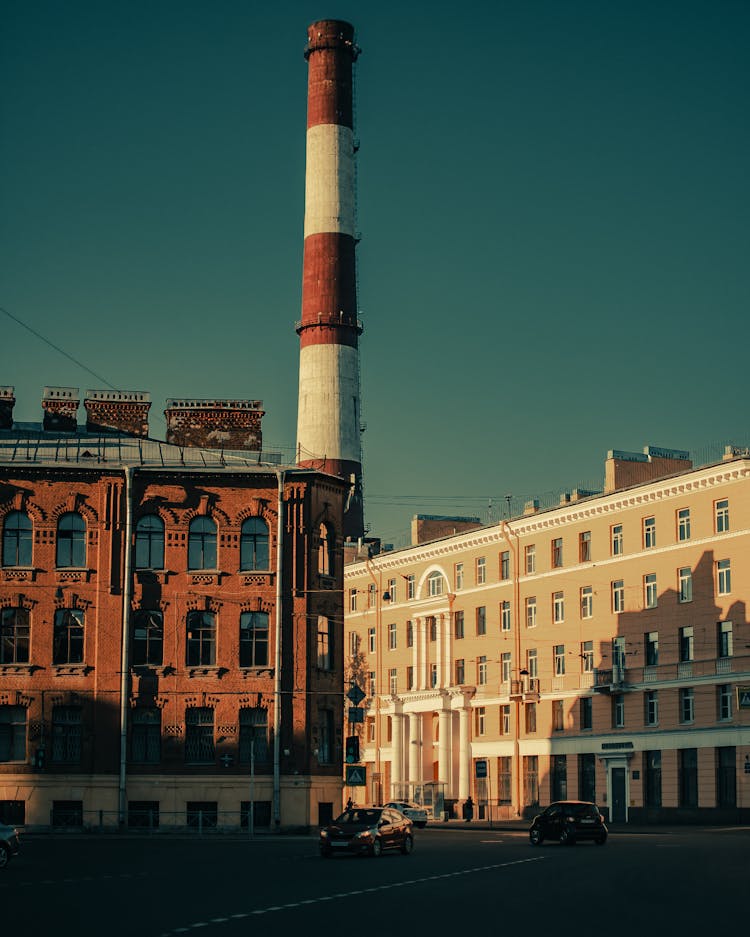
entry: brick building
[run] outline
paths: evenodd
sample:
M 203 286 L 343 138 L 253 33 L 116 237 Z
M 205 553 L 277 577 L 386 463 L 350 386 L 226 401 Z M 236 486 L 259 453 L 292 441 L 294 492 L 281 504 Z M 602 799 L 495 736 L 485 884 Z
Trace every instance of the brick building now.
M 529 501 L 523 515 L 483 528 L 465 518 L 455 535 L 445 536 L 448 518 L 420 518 L 412 547 L 356 560 L 345 568 L 347 669 L 368 695 L 368 715 L 361 732 L 368 787 L 351 791 L 358 798 L 408 797 L 428 803 L 436 814 L 457 807 L 471 794 L 482 816 L 512 816 L 564 797 L 597 800 L 616 822 L 660 820 L 746 822 L 750 819 L 750 577 L 750 459 L 748 451 L 728 450 L 721 462 L 694 469 L 687 453 L 648 448 L 642 453 L 611 452 L 606 462 L 604 492 L 573 492 L 549 510 Z
M 214 440 L 237 439 L 237 427 L 254 425 L 248 452 L 181 446 L 148 439 L 148 394 L 88 392 L 86 429 L 77 426 L 78 390 L 46 387 L 43 401 L 46 428 L 14 425 L 7 417 L 0 431 L 0 819 L 29 826 L 128 826 L 306 827 L 328 818 L 341 804 L 342 722 L 342 509 L 349 484 L 313 469 L 282 465 L 277 455 L 260 452 L 259 401 L 234 402 L 210 409 L 208 431 Z M 199 400 L 193 427 L 205 422 L 206 402 Z M 13 412 L 13 388 L 1 388 L 3 404 Z

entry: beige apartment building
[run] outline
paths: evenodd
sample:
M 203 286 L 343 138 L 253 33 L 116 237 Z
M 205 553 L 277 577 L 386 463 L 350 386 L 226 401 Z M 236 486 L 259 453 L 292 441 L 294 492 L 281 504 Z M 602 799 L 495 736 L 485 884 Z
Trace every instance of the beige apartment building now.
M 694 469 L 687 453 L 647 447 L 643 453 L 609 452 L 603 493 L 573 492 L 545 511 L 531 501 L 522 515 L 487 527 L 468 519 L 414 518 L 411 547 L 356 560 L 345 567 L 345 661 L 350 676 L 366 693 L 364 722 L 349 723 L 348 734 L 359 734 L 365 786 L 348 789 L 354 799 L 380 801 L 399 796 L 422 801 L 437 815 L 459 815 L 463 802 L 471 795 L 480 818 L 515 817 L 558 798 L 595 799 L 614 822 L 683 821 L 747 822 L 750 817 L 750 632 L 746 608 L 750 595 L 750 453 L 730 448 L 720 462 Z

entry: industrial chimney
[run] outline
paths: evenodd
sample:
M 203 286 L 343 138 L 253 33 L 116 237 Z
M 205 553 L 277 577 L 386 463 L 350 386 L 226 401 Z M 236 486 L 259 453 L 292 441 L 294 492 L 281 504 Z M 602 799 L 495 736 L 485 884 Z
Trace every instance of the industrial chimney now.
M 353 26 L 342 21 L 324 20 L 309 25 L 305 56 L 309 64 L 302 315 L 296 329 L 300 337 L 299 402 L 298 408 L 297 463 L 314 467 L 351 480 L 352 486 L 344 520 L 344 538 L 358 539 L 364 535 L 360 431 L 361 427 L 358 338 L 362 330 L 357 317 L 355 241 L 355 145 L 353 129 L 353 65 L 359 51 L 355 44 Z

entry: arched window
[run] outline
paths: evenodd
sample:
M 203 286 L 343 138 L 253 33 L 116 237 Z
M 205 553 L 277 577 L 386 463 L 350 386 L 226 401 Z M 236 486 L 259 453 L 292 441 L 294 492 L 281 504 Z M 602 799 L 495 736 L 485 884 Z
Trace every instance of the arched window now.
M 333 555 L 334 535 L 331 526 L 325 523 L 321 523 L 319 531 L 318 570 L 319 574 L 327 576 L 334 576 Z
M 71 664 L 82 663 L 84 659 L 84 612 L 80 609 L 66 609 L 55 610 L 53 630 L 53 664 Z
M 2 565 L 9 567 L 27 567 L 32 565 L 32 522 L 26 513 L 18 511 L 12 511 L 7 515 L 3 527 Z
M 136 665 L 148 665 L 161 666 L 163 657 L 163 612 L 140 609 L 135 612 L 133 620 L 132 647 L 132 655 L 131 664 Z
M 213 520 L 207 517 L 196 517 L 190 523 L 188 541 L 188 566 L 189 570 L 202 569 L 212 570 L 217 568 L 217 540 L 216 525 Z
M 241 528 L 240 545 L 240 570 L 269 570 L 269 536 L 268 527 L 265 521 L 258 517 L 251 517 L 244 521 Z
M 437 596 L 443 594 L 444 588 L 443 584 L 444 578 L 441 572 L 437 571 L 434 571 L 429 574 L 427 582 L 428 588 L 428 596 Z
M 159 516 L 151 514 L 140 518 L 136 526 L 135 549 L 135 568 L 140 569 L 164 569 L 164 524 Z
M 57 534 L 56 567 L 68 567 L 81 568 L 85 566 L 86 558 L 86 524 L 84 518 L 79 513 L 71 512 L 62 515 L 58 521 Z
M 240 618 L 240 667 L 263 667 L 268 665 L 269 617 L 266 612 L 242 612 Z
M 213 613 L 205 611 L 190 611 L 187 616 L 187 623 L 186 662 L 187 666 L 213 666 L 215 662 L 216 632 L 215 617 Z
M 7 607 L 0 610 L 0 664 L 28 663 L 29 659 L 30 624 L 28 611 L 21 607 Z

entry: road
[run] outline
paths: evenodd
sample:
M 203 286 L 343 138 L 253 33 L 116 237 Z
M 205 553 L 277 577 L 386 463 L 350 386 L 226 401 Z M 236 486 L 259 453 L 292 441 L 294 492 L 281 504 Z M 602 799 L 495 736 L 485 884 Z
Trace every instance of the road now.
M 186 934 L 213 937 L 280 937 L 310 932 L 331 937 L 368 937 L 379 932 L 394 937 L 430 934 L 530 933 L 550 929 L 558 936 L 598 930 L 610 937 L 641 932 L 690 935 L 705 927 L 739 928 L 747 914 L 747 858 L 750 853 L 750 829 L 681 829 L 613 833 L 606 847 L 591 845 L 531 847 L 522 830 L 418 830 L 413 855 L 388 854 L 378 859 L 339 857 L 326 861 L 318 858 L 316 839 L 301 837 L 216 838 L 196 839 L 163 838 L 29 837 L 23 840 L 23 854 L 0 875 L 0 909 L 3 934 L 51 934 L 69 937 L 178 937 Z

